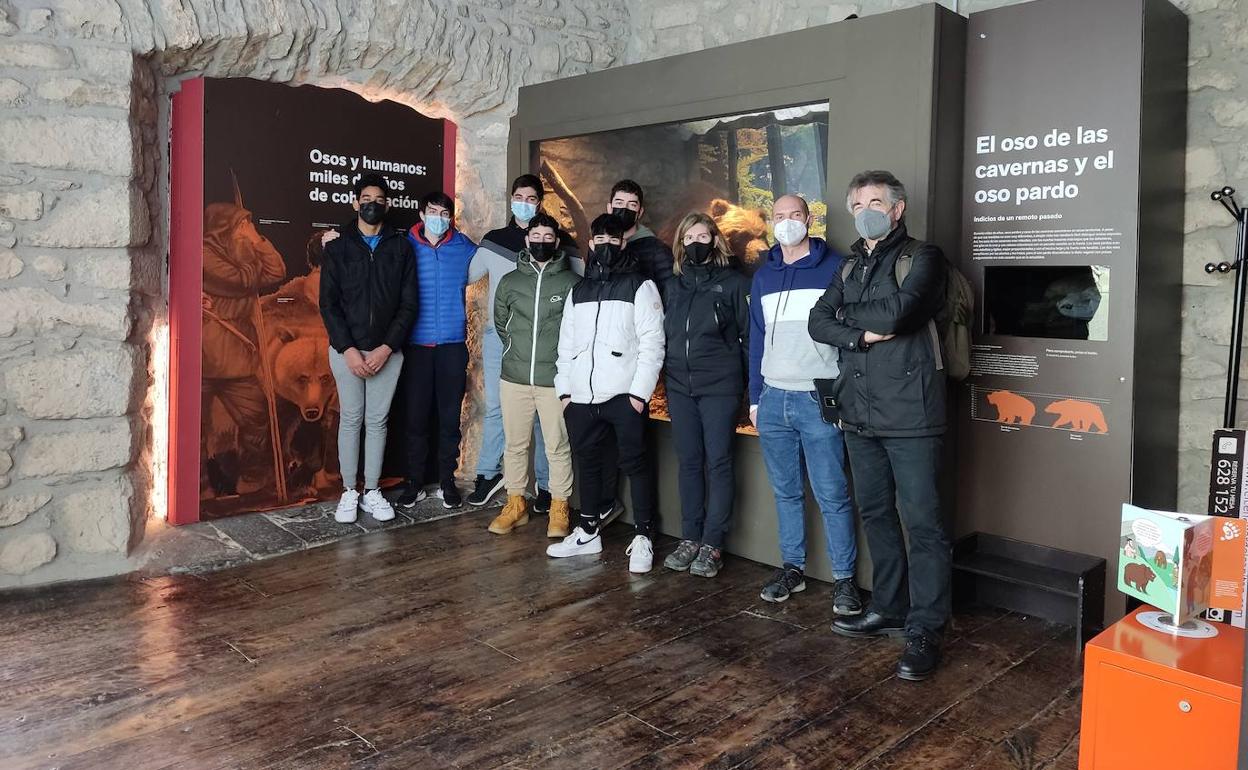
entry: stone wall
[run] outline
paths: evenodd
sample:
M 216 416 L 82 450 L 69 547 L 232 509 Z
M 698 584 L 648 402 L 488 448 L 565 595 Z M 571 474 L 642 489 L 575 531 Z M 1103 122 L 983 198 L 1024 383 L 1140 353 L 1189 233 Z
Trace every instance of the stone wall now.
M 167 96 L 183 76 L 248 76 L 280 82 L 348 87 L 372 98 L 391 98 L 459 124 L 457 183 L 463 229 L 475 239 L 506 216 L 506 142 L 518 86 L 810 26 L 915 5 L 911 0 L 828 3 L 815 0 L 497 0 L 334 3 L 330 0 L 180 0 L 0 0 L 0 587 L 122 572 L 149 516 L 153 412 L 151 339 L 162 329 L 167 230 Z M 1208 433 L 1219 421 L 1230 311 L 1230 280 L 1205 276 L 1203 262 L 1229 258 L 1235 238 L 1227 215 L 1207 200 L 1207 189 L 1226 182 L 1248 187 L 1248 146 L 1241 142 L 1248 117 L 1248 7 L 1239 0 L 1177 0 L 1192 18 L 1187 234 L 1185 268 L 1180 506 L 1203 509 Z M 463 466 L 474 467 L 476 429 L 469 429 Z M 965 14 L 1008 3 L 976 0 L 958 8 Z M 465 407 L 465 423 L 475 427 L 479 402 Z
M 1248 199 L 1248 49 L 1248 3 L 1243 0 L 1172 0 L 1190 17 L 1189 110 L 1188 124 L 1186 233 L 1184 253 L 1172 256 L 1183 261 L 1185 278 L 1182 334 L 1183 378 L 1180 397 L 1179 507 L 1184 510 L 1201 513 L 1206 507 L 1210 432 L 1221 424 L 1230 331 L 1232 278 L 1205 275 L 1203 264 L 1234 258 L 1235 231 L 1229 214 L 1209 199 L 1208 192 L 1225 184 L 1240 188 Z M 841 20 L 851 14 L 868 15 L 921 4 L 910 0 L 867 0 L 855 3 L 829 3 L 816 0 L 779 0 L 773 3 L 757 3 L 750 0 L 641 0 L 630 7 L 635 32 L 626 50 L 625 63 L 649 60 Z M 1012 4 L 1018 0 L 943 0 L 942 5 L 966 14 Z M 1240 399 L 1240 428 L 1248 421 L 1248 400 Z M 1248 398 L 1248 380 L 1241 380 L 1241 396 Z
M 185 0 L 179 3 L 111 0 L 0 0 L 0 587 L 123 572 L 148 520 L 153 456 L 149 415 L 163 406 L 151 393 L 154 363 L 151 344 L 165 323 L 162 289 L 167 255 L 167 98 L 181 78 L 247 76 L 279 82 L 345 87 L 373 98 L 390 98 L 459 125 L 457 184 L 462 228 L 475 239 L 506 217 L 506 142 L 519 86 L 618 64 L 630 26 L 624 0 L 478 0 L 471 2 L 333 2 L 329 0 Z M 465 407 L 467 468 L 474 468 L 478 398 Z

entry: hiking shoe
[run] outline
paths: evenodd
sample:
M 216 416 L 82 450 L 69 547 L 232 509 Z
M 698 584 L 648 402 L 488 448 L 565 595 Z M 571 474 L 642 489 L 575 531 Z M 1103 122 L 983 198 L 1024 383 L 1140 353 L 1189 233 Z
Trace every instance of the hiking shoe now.
M 495 534 L 508 534 L 518 527 L 528 523 L 529 517 L 526 498 L 522 495 L 509 495 L 507 503 L 501 512 L 488 526 L 488 531 Z
M 760 598 L 765 601 L 778 603 L 786 601 L 792 594 L 806 590 L 803 570 L 786 562 L 781 568 L 776 571 L 760 593 Z
M 570 531 L 569 505 L 567 499 L 552 499 L 547 531 L 547 538 L 562 538 L 567 536 Z
M 402 509 L 407 510 L 414 509 L 419 502 L 427 498 L 427 494 L 421 485 L 413 481 L 409 481 L 405 490 L 396 501 L 397 506 Z
M 360 496 L 359 492 L 353 489 L 345 489 L 336 507 L 334 517 L 335 521 L 339 523 L 353 523 L 357 519 Z
M 613 500 L 599 515 L 599 520 L 598 529 L 600 530 L 610 524 L 624 512 L 624 507 L 619 501 Z
M 682 540 L 673 552 L 666 557 L 663 564 L 665 568 L 677 571 L 686 571 L 698 555 L 699 543 L 689 540 Z
M 643 535 L 636 535 L 630 544 L 626 549 L 625 553 L 630 556 L 629 567 L 630 572 L 639 574 L 649 572 L 653 565 L 653 546 L 650 538 Z
M 559 542 L 549 545 L 546 551 L 548 556 L 558 558 L 601 553 L 602 549 L 602 542 L 599 532 L 587 533 L 581 527 L 577 527 L 572 533 Z
M 504 478 L 501 473 L 488 478 L 482 475 L 477 475 L 473 492 L 467 498 L 468 504 L 475 506 L 484 506 L 504 488 Z
M 721 549 L 706 545 L 702 545 L 689 568 L 689 573 L 700 577 L 711 578 L 716 576 L 722 567 L 722 554 Z
M 833 604 L 834 614 L 838 616 L 857 616 L 863 612 L 863 604 L 859 590 L 853 577 L 834 581 L 834 595 Z
M 439 488 L 438 496 L 442 499 L 444 508 L 450 510 L 456 509 L 462 506 L 463 502 L 462 496 L 455 483 L 444 484 Z
M 395 512 L 389 501 L 382 495 L 379 489 L 375 489 L 365 492 L 360 501 L 360 507 L 378 522 L 385 522 L 395 519 Z
M 539 515 L 547 515 L 551 512 L 552 498 L 551 493 L 547 490 L 539 487 L 532 504 L 533 512 Z

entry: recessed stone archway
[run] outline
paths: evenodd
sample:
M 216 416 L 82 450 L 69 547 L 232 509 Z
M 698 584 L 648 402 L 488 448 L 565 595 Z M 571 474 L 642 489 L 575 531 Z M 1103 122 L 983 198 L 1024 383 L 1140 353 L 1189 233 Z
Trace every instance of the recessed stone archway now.
M 168 360 L 164 331 L 168 243 L 168 96 L 186 76 L 249 77 L 285 83 L 347 88 L 372 99 L 390 99 L 458 123 L 457 188 L 463 230 L 476 239 L 504 216 L 507 127 L 520 85 L 607 67 L 622 55 L 631 21 L 624 0 L 527 0 L 523 2 L 362 2 L 343 7 L 326 0 L 274 0 L 236 5 L 217 0 L 194 0 L 177 5 L 129 0 L 61 0 L 36 10 L 0 0 L 0 131 L 0 477 L 0 587 L 116 573 L 133 567 L 131 555 L 161 498 L 162 426 L 166 404 L 160 390 Z M 465 404 L 466 450 L 473 451 L 478 404 Z

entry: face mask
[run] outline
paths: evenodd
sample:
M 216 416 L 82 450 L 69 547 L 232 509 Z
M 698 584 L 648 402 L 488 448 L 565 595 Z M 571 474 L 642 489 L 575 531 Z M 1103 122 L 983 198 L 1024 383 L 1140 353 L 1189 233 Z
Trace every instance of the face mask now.
M 368 225 L 377 225 L 382 221 L 386 212 L 386 206 L 379 202 L 371 201 L 361 205 L 359 211 L 360 218 Z
M 511 213 L 517 222 L 528 222 L 536 215 L 537 209 L 537 204 L 520 201 L 511 201 Z
M 592 251 L 595 263 L 607 267 L 613 266 L 617 261 L 622 251 L 621 245 L 609 243 L 594 244 Z
M 554 256 L 556 248 L 556 244 L 549 242 L 529 243 L 529 253 L 533 260 L 539 262 L 546 262 Z
M 888 213 L 864 207 L 854 218 L 856 230 L 864 239 L 873 241 L 881 239 L 891 231 L 892 223 Z
M 696 265 L 705 265 L 710 259 L 712 251 L 712 244 L 695 241 L 684 246 L 685 254 L 690 263 Z
M 807 235 L 807 228 L 805 223 L 799 220 L 791 219 L 786 219 L 774 224 L 773 228 L 774 236 L 779 243 L 785 246 L 794 246 L 801 242 Z
M 426 234 L 439 238 L 449 230 L 450 223 L 448 219 L 438 215 L 429 215 L 424 220 Z
M 637 219 L 637 211 L 627 208 L 615 207 L 611 209 L 611 213 L 621 220 L 626 231 L 631 229 L 636 225 Z

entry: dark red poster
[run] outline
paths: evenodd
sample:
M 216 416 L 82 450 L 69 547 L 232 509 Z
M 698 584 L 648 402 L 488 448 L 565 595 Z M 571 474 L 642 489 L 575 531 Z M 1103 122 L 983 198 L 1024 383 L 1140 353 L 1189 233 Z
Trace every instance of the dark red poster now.
M 191 389 L 186 382 L 173 383 L 177 432 L 198 429 L 198 516 L 209 518 L 304 503 L 336 496 L 342 488 L 336 460 L 337 400 L 328 360 L 328 341 L 318 309 L 321 233 L 354 218 L 352 184 L 363 173 L 380 173 L 392 188 L 389 222 L 403 229 L 416 222 L 419 197 L 447 186 L 446 172 L 453 169 L 453 128 L 392 101 L 371 102 L 347 90 L 288 86 L 246 79 L 204 80 L 202 87 L 202 190 L 197 200 L 176 166 L 190 156 L 176 145 L 195 141 L 194 108 L 176 102 L 195 91 L 187 88 L 174 99 L 174 245 L 171 261 L 171 306 L 189 302 L 192 269 L 198 272 L 199 347 L 198 419 L 192 420 Z M 185 522 L 190 495 L 188 437 L 180 435 L 182 454 L 171 463 L 171 520 Z M 189 247 L 191 221 L 177 214 L 191 205 L 201 212 L 200 248 L 178 248 L 179 241 Z M 182 308 L 180 335 L 174 306 L 171 330 L 182 343 L 173 354 L 185 359 L 191 315 Z M 175 373 L 195 368 L 175 365 Z

